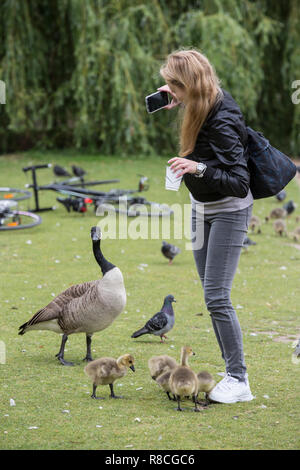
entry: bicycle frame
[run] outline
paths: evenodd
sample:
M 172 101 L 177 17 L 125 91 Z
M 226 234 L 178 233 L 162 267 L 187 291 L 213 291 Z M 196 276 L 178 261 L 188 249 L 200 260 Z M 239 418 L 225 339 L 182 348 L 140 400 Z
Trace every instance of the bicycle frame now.
M 101 184 L 105 184 L 117 182 L 121 181 L 117 179 L 111 180 L 107 180 L 88 182 L 84 182 L 82 178 L 78 178 L 78 183 L 73 183 L 74 179 L 73 177 L 70 181 L 70 184 L 64 184 L 68 182 L 68 181 L 60 183 L 54 183 L 47 185 L 39 186 L 37 182 L 36 170 L 41 169 L 47 168 L 51 168 L 53 164 L 44 164 L 40 165 L 35 165 L 22 168 L 25 173 L 31 170 L 32 178 L 32 184 L 25 185 L 28 188 L 33 188 L 34 194 L 35 203 L 35 207 L 31 212 L 39 212 L 53 210 L 56 208 L 54 207 L 49 207 L 41 208 L 39 204 L 39 190 L 51 190 L 71 195 L 75 197 L 84 197 L 92 195 L 96 195 L 101 196 L 106 193 L 97 191 L 90 191 L 86 190 L 83 186 L 89 186 Z M 78 184 L 81 186 L 79 191 Z

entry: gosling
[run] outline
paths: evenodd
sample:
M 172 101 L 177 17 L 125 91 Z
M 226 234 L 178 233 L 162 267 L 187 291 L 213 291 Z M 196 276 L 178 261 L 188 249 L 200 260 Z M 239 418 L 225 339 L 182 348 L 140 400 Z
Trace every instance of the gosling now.
M 188 357 L 195 354 L 190 346 L 186 346 L 181 348 L 181 365 L 172 370 L 169 381 L 170 388 L 177 400 L 178 406 L 177 411 L 182 411 L 182 408 L 180 406 L 180 398 L 188 396 L 192 396 L 193 401 L 195 406 L 194 411 L 197 412 L 201 411 L 197 408 L 198 385 L 198 380 L 197 376 L 190 368 L 188 364 Z
M 153 380 L 157 380 L 157 377 L 170 370 L 177 366 L 178 366 L 176 360 L 171 357 L 167 355 L 162 355 L 158 356 L 154 356 L 149 359 L 148 364 L 150 374 Z
M 172 399 L 170 395 L 171 391 L 170 382 L 170 376 L 172 371 L 171 369 L 166 372 L 163 373 L 156 378 L 156 382 L 166 393 L 170 401 L 171 400 L 176 400 L 176 396 L 175 398 L 174 394 Z
M 285 234 L 285 235 L 287 234 L 287 230 L 285 222 L 281 219 L 276 219 L 273 225 L 276 234 L 279 234 L 281 236 Z
M 135 371 L 134 362 L 134 357 L 130 354 L 125 354 L 116 359 L 109 357 L 103 357 L 95 360 L 91 362 L 85 366 L 84 371 L 88 377 L 92 380 L 93 384 L 93 389 L 92 393 L 91 398 L 96 399 L 103 399 L 103 397 L 96 396 L 96 390 L 98 385 L 109 385 L 111 393 L 110 397 L 115 399 L 124 397 L 114 395 L 113 385 L 116 380 L 126 375 L 128 367 L 134 372 Z
M 207 405 L 208 402 L 208 395 L 213 388 L 215 387 L 216 383 L 212 376 L 209 372 L 205 371 L 202 371 L 197 374 L 198 382 L 198 393 L 200 392 L 204 392 L 205 396 L 205 401 Z
M 294 230 L 291 235 L 294 238 L 292 239 L 296 242 L 299 242 L 300 240 L 300 226 L 297 226 Z
M 258 216 L 252 215 L 250 220 L 249 227 L 251 230 L 253 234 L 257 228 L 257 233 L 260 234 L 261 232 L 261 221 L 259 217 Z
M 279 208 L 275 208 L 270 212 L 269 216 L 265 217 L 266 222 L 268 222 L 270 218 L 276 219 L 280 219 L 286 217 L 287 213 L 287 211 L 283 208 L 277 207 Z

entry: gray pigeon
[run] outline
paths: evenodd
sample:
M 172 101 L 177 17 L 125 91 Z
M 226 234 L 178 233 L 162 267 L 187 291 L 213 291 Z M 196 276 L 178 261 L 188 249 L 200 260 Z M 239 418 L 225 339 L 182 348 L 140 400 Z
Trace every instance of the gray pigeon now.
M 171 244 L 164 241 L 162 243 L 161 251 L 164 256 L 169 259 L 169 264 L 172 264 L 172 262 L 175 256 L 181 252 L 181 250 L 177 247 L 176 246 Z
M 277 196 L 275 196 L 278 201 L 283 201 L 286 197 L 287 194 L 286 194 L 285 190 L 281 190 L 280 192 L 275 195 Z
M 245 238 L 243 242 L 242 248 L 246 250 L 248 250 L 249 246 L 254 245 L 256 245 L 256 242 L 252 241 L 249 237 L 245 236 Z
M 289 216 L 296 208 L 296 205 L 293 200 L 291 200 L 289 201 L 285 204 L 284 203 L 283 207 L 286 211 Z
M 156 313 L 152 318 L 147 321 L 144 327 L 132 334 L 131 338 L 136 338 L 142 335 L 147 334 L 152 334 L 160 337 L 162 342 L 164 342 L 163 337 L 167 338 L 165 334 L 173 328 L 175 321 L 174 311 L 172 306 L 172 302 L 176 302 L 173 295 L 169 295 L 165 297 L 163 305 L 160 312 Z

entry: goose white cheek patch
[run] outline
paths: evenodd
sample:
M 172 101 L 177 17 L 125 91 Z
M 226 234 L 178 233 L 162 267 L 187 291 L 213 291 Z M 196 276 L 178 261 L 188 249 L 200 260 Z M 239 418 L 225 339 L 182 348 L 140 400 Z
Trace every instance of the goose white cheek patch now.
M 165 188 L 167 190 L 178 191 L 181 183 L 182 181 L 182 177 L 177 178 L 177 173 L 173 172 L 170 167 L 167 166 L 166 169 Z

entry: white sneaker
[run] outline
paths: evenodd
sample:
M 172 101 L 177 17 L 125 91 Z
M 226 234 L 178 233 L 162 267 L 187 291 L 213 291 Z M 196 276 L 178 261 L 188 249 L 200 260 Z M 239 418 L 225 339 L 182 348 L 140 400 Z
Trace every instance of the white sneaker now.
M 228 373 L 213 389 L 209 394 L 208 398 L 213 401 L 223 403 L 232 403 L 244 401 L 250 401 L 254 398 L 251 392 L 248 380 L 248 376 L 245 382 L 242 382 L 237 379 L 233 377 Z

